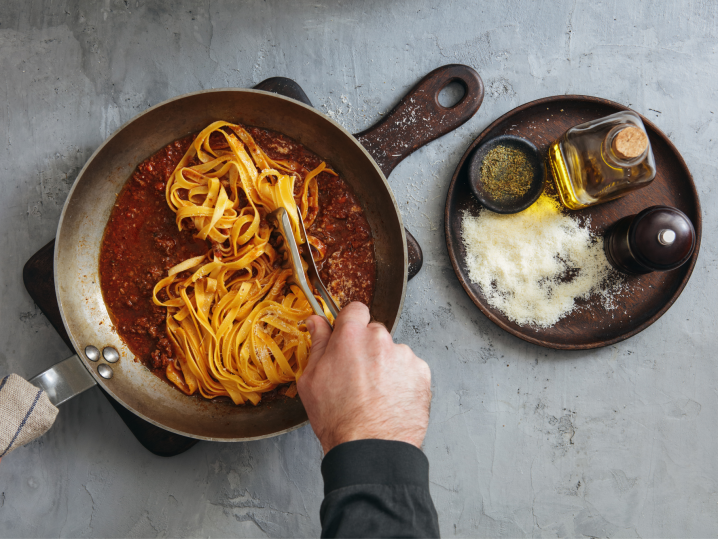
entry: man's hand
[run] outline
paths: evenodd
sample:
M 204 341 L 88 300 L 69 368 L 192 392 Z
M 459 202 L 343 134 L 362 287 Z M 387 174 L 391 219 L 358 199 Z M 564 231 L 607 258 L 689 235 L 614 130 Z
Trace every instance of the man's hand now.
M 326 453 L 341 443 L 363 439 L 382 439 L 408 442 L 420 448 L 428 425 L 431 396 L 430 382 L 431 376 L 428 365 L 414 354 L 408 346 L 394 343 L 391 336 L 382 324 L 370 322 L 369 309 L 361 303 L 355 302 L 345 307 L 338 316 L 333 333 L 322 317 L 310 316 L 306 323 L 312 338 L 312 347 L 307 367 L 298 382 L 298 390 L 313 429 Z

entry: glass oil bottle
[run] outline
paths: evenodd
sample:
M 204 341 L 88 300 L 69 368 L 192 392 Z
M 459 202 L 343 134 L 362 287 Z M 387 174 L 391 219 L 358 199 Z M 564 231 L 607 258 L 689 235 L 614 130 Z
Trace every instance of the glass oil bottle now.
M 631 111 L 624 111 L 570 128 L 564 135 L 550 145 L 548 155 L 549 167 L 552 172 L 558 193 L 565 207 L 576 210 L 618 198 L 647 185 L 654 179 L 656 172 L 655 161 L 646 131 L 639 115 Z

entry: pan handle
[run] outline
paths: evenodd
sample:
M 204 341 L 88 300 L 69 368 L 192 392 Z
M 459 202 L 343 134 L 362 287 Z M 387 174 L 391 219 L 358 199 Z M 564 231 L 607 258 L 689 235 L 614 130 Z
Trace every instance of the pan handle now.
M 83 391 L 97 384 L 78 356 L 74 355 L 27 381 L 14 374 L 0 378 L 0 401 L 3 405 L 0 410 L 0 458 L 22 445 L 27 444 L 40 437 L 51 428 L 58 413 L 57 406 Z
M 52 404 L 57 406 L 97 384 L 77 354 L 75 354 L 32 378 L 28 382 L 46 392 Z
M 387 177 L 402 160 L 422 146 L 452 131 L 467 122 L 480 108 L 484 95 L 484 88 L 482 80 L 478 73 L 471 67 L 459 64 L 450 64 L 435 69 L 418 82 L 400 101 L 396 106 L 377 123 L 362 132 L 354 135 L 372 156 Z M 442 106 L 438 100 L 439 93 L 452 82 L 457 82 L 463 86 L 465 93 L 459 102 L 448 108 Z
M 272 77 L 261 82 L 254 86 L 253 89 L 261 90 L 274 93 L 297 100 L 313 108 L 313 105 L 304 91 L 294 80 L 284 77 Z
M 466 65 L 452 64 L 435 69 L 418 82 L 382 120 L 355 136 L 375 160 L 387 178 L 393 170 L 402 160 L 422 146 L 454 130 L 469 120 L 480 108 L 484 95 L 484 88 L 481 76 L 472 68 Z M 408 257 L 408 279 L 414 277 L 423 266 L 423 254 L 421 248 L 415 238 L 406 230 Z M 452 82 L 457 82 L 463 86 L 465 93 L 459 102 L 448 108 L 442 106 L 438 100 L 439 93 Z

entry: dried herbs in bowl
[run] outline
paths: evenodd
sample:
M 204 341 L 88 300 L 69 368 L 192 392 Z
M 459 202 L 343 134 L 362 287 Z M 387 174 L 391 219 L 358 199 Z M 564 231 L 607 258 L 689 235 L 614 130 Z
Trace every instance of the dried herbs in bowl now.
M 536 147 L 525 139 L 510 135 L 504 135 L 489 140 L 476 149 L 469 162 L 468 175 L 471 189 L 481 204 L 491 211 L 505 214 L 516 213 L 525 209 L 535 202 L 543 191 L 544 181 L 544 168 L 543 161 Z

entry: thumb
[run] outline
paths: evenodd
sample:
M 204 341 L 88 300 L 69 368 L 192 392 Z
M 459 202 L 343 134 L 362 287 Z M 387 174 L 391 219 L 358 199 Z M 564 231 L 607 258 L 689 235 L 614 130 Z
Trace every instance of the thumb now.
M 316 315 L 312 315 L 305 322 L 311 336 L 312 344 L 310 354 L 308 358 L 307 365 L 309 367 L 319 360 L 323 355 L 327 346 L 332 333 L 331 328 L 324 319 Z

